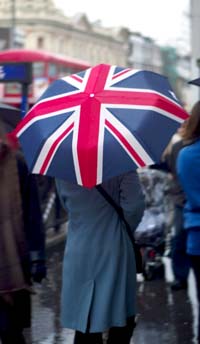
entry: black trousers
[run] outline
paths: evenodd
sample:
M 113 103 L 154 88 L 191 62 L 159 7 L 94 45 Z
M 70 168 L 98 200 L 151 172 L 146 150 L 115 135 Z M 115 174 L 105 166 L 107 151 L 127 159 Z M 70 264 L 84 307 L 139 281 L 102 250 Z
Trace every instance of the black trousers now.
M 199 318 L 198 319 L 198 343 L 200 344 L 200 255 L 198 256 L 196 256 L 190 255 L 190 259 L 192 268 L 194 272 L 196 284 L 197 289 L 198 305 Z
M 26 290 L 19 290 L 21 291 L 12 292 L 11 296 L 13 301 L 10 303 L 5 300 L 1 295 L 0 298 L 0 341 L 4 344 L 25 344 L 25 339 L 23 335 L 23 328 L 30 327 L 31 307 L 31 303 L 30 292 Z
M 107 344 L 114 344 L 118 343 L 125 344 L 129 344 L 136 324 L 135 323 L 135 317 L 131 317 L 127 319 L 127 325 L 124 327 L 113 327 L 109 330 Z M 77 331 L 76 331 L 75 335 L 74 344 L 103 344 L 102 333 L 90 333 L 88 332 L 84 333 Z
M 174 220 L 175 234 L 172 238 L 171 243 L 171 249 L 172 267 L 175 278 L 177 280 L 181 282 L 187 282 L 188 274 L 189 276 L 190 264 L 190 260 L 186 252 L 187 231 L 183 229 L 183 209 L 179 207 L 176 206 L 174 210 Z
M 1 332 L 0 335 L 0 339 L 2 343 L 3 344 L 26 344 L 25 339 L 22 333 L 22 330 L 21 332 L 16 330 L 17 331 L 9 332 Z

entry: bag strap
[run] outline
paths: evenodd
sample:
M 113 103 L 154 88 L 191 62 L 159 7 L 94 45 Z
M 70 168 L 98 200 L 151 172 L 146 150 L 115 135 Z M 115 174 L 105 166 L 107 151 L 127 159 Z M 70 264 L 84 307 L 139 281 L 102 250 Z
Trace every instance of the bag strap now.
M 101 185 L 97 185 L 96 188 L 98 191 L 116 211 L 121 219 L 125 224 L 127 233 L 133 245 L 135 245 L 135 240 L 130 227 L 124 216 L 123 210 L 113 199 Z

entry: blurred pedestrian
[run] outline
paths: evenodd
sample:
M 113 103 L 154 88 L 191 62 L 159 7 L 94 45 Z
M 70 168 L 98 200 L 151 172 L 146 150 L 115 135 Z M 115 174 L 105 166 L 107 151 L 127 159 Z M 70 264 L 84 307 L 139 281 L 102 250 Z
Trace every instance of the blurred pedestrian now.
M 182 148 L 178 156 L 177 165 L 177 171 L 180 182 L 184 190 L 186 197 L 186 203 L 184 209 L 184 227 L 187 233 L 187 253 L 190 258 L 192 268 L 194 272 L 196 283 L 199 308 L 198 338 L 198 343 L 200 343 L 200 100 L 192 108 L 191 114 L 184 127 L 182 133 L 183 140 L 185 147 Z
M 180 128 L 172 141 L 163 155 L 163 162 L 166 168 L 166 171 L 170 173 L 172 177 L 170 189 L 170 193 L 174 206 L 174 210 L 173 221 L 174 231 L 171 242 L 171 250 L 172 268 L 175 279 L 171 286 L 171 290 L 177 291 L 183 289 L 187 289 L 187 283 L 190 267 L 190 261 L 188 256 L 186 252 L 186 240 L 187 234 L 183 226 L 183 211 L 185 203 L 185 195 L 182 187 L 178 179 L 176 169 L 177 158 L 180 150 L 182 149 L 184 145 L 181 134 L 185 124 L 183 124 Z
M 172 236 L 171 242 L 170 253 L 174 277 L 174 281 L 171 285 L 171 289 L 174 291 L 182 290 L 183 289 L 187 289 L 187 282 L 189 273 L 190 265 L 190 261 L 188 256 L 186 252 L 186 242 L 187 234 L 183 226 L 183 211 L 185 203 L 185 195 L 182 187 L 178 179 L 176 169 L 177 158 L 180 150 L 183 148 L 184 144 L 181 135 L 182 129 L 184 126 L 184 122 L 177 132 L 172 138 L 169 144 L 164 152 L 160 163 L 151 166 L 151 169 L 157 169 L 170 174 L 171 175 L 169 191 L 173 204 L 173 224 L 174 232 Z
M 0 339 L 3 344 L 21 344 L 25 343 L 25 339 L 23 335 L 23 328 L 30 327 L 31 317 L 31 296 L 30 292 L 31 280 L 40 282 L 46 274 L 46 270 L 44 262 L 44 234 L 39 203 L 38 202 L 36 185 L 33 178 L 29 175 L 21 153 L 13 149 L 11 144 L 6 140 L 4 124 L 0 119 Z
M 126 344 L 130 343 L 135 325 L 136 304 L 136 274 L 135 259 L 132 244 L 128 236 L 123 222 L 113 207 L 96 188 L 89 189 L 63 181 L 57 179 L 57 188 L 63 204 L 68 213 L 69 218 L 68 233 L 64 258 L 61 308 L 62 326 L 76 330 L 74 344 L 88 343 L 102 344 L 102 333 L 108 329 L 108 344 L 122 343 Z M 134 232 L 141 219 L 144 209 L 144 198 L 137 173 L 131 172 L 103 183 L 102 187 L 122 209 L 126 220 Z

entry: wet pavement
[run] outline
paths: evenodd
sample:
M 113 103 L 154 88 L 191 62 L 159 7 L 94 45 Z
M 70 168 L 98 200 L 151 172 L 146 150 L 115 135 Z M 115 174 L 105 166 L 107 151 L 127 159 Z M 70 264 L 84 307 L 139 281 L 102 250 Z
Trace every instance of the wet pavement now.
M 190 273 L 188 294 L 186 291 L 171 292 L 169 283 L 172 279 L 172 275 L 170 269 L 170 263 L 169 258 L 165 258 L 165 267 L 166 280 L 145 281 L 140 277 L 138 283 L 138 323 L 132 343 L 139 344 L 195 344 L 194 336 L 196 329 L 197 309 L 193 275 Z M 60 325 L 59 315 L 60 311 L 60 299 L 61 277 L 62 262 L 64 242 L 51 247 L 48 251 L 48 280 L 45 281 L 42 286 L 35 286 L 36 293 L 33 297 L 33 309 L 32 338 L 30 342 L 36 344 L 72 344 L 74 334 L 72 330 L 62 329 Z
M 188 344 L 193 343 L 192 312 L 191 304 L 186 292 L 185 291 L 171 292 L 169 286 L 163 281 L 152 281 L 139 284 L 139 295 L 138 299 L 140 316 L 137 329 L 134 336 L 134 342 L 143 344 L 144 343 L 181 344 Z

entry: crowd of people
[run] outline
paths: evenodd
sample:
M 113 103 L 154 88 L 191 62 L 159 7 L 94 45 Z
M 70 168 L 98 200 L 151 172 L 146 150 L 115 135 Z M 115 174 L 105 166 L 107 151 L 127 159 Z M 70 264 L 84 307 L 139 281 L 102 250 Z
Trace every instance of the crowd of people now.
M 74 343 L 103 344 L 103 332 L 108 331 L 107 344 L 130 343 L 136 324 L 137 311 L 136 306 L 137 293 L 136 284 L 136 264 L 133 246 L 126 232 L 125 222 L 127 222 L 133 234 L 141 220 L 145 209 L 145 200 L 137 172 L 123 174 L 103 183 L 102 187 L 123 212 L 124 221 L 122 221 L 118 213 L 96 188 L 88 189 L 60 180 L 56 180 L 57 189 L 60 200 L 69 217 L 68 234 L 63 263 L 63 275 L 61 297 L 61 321 L 63 327 L 75 329 Z M 0 337 L 2 344 L 24 344 L 23 328 L 31 326 L 31 286 L 34 281 L 40 282 L 46 277 L 45 236 L 36 177 L 29 173 L 21 151 L 18 146 L 7 140 L 5 124 L 0 120 L 0 284 Z M 151 167 L 164 170 L 173 177 L 174 224 L 175 230 L 171 245 L 171 256 L 174 281 L 171 286 L 173 291 L 188 288 L 188 270 L 192 269 L 195 277 L 198 301 L 200 306 L 200 101 L 193 106 L 189 119 L 185 121 L 178 131 L 178 141 L 172 142 L 164 153 L 160 164 Z M 198 333 L 198 343 L 200 343 L 200 320 L 199 318 Z

